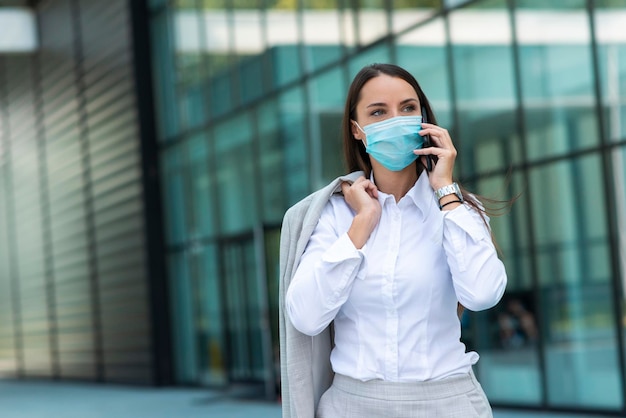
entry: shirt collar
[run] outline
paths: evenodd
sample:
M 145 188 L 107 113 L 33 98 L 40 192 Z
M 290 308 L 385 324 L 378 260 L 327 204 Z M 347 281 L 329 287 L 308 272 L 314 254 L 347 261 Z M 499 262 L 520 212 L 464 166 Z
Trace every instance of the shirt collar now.
M 402 200 L 409 198 L 412 202 L 422 214 L 424 220 L 428 218 L 432 209 L 436 207 L 433 191 L 430 185 L 426 170 L 423 170 L 416 182 L 407 193 Z M 379 191 L 378 199 L 382 206 L 387 199 L 392 198 L 393 200 L 393 196 Z M 375 185 L 374 175 L 373 170 L 370 175 L 370 179 Z

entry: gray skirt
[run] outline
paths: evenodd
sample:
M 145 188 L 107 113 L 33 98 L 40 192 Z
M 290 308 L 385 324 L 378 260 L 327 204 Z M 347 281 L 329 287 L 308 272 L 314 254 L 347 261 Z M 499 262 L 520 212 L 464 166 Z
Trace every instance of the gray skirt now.
M 471 371 L 468 375 L 453 376 L 442 380 L 408 383 L 388 382 L 377 380 L 363 382 L 337 373 L 330 388 L 325 392 L 320 400 L 316 413 L 316 418 L 375 418 L 380 417 L 393 418 L 493 418 L 491 407 L 481 386 Z

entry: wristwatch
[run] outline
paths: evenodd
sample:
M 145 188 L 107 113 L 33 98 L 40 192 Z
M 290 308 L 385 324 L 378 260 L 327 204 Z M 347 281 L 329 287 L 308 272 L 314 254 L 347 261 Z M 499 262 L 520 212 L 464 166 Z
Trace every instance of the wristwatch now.
M 436 199 L 439 200 L 445 196 L 452 194 L 455 194 L 462 204 L 464 200 L 460 188 L 456 182 L 455 182 L 450 185 L 442 187 L 438 189 L 434 192 Z

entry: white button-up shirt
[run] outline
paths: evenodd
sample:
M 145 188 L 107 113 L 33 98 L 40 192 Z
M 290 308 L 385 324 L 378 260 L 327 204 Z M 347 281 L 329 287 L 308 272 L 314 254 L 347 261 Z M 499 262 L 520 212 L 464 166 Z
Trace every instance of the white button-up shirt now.
M 467 373 L 479 357 L 475 352 L 468 352 L 460 340 L 461 330 L 456 308 L 458 301 L 469 310 L 477 311 L 493 307 L 503 295 L 507 280 L 504 266 L 498 258 L 488 228 L 478 213 L 466 204 L 449 211 L 440 211 L 425 173 L 397 204 L 394 197 L 379 191 L 378 199 L 382 208 L 380 221 L 361 250 L 357 250 L 347 234 L 355 213 L 340 195 L 333 196 L 327 204 L 311 237 L 286 295 L 286 310 L 295 328 L 306 335 L 317 335 L 334 320 L 335 334 L 331 362 L 334 371 L 360 380 L 419 381 L 444 378 L 456 374 Z

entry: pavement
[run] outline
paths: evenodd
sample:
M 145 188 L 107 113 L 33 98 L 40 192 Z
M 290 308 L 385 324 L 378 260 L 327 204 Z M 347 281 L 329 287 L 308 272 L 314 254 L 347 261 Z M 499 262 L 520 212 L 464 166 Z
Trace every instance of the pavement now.
M 0 418 L 167 418 L 281 418 L 281 406 L 279 402 L 252 399 L 243 392 L 232 391 L 224 392 L 200 388 L 189 388 L 171 387 L 165 388 L 133 387 L 107 384 L 52 382 L 13 380 L 0 380 Z M 591 415 L 553 414 L 538 412 L 510 411 L 495 409 L 493 418 L 603 418 Z

